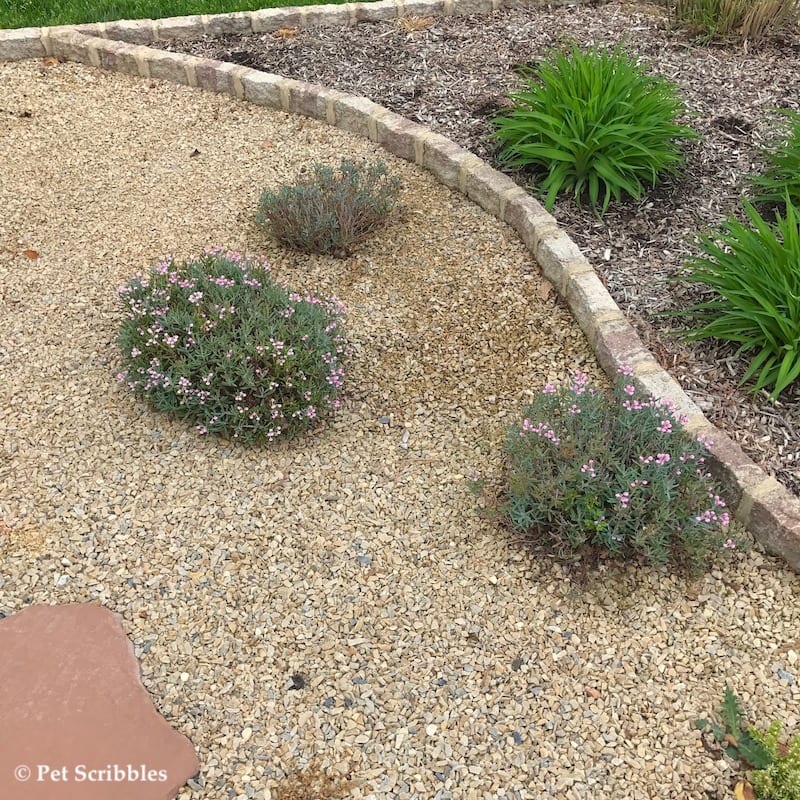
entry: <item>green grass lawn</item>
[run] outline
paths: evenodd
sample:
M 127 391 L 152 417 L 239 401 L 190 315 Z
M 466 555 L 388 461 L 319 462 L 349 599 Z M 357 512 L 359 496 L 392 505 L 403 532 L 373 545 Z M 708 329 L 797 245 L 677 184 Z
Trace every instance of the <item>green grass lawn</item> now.
M 346 0 L 0 0 L 0 28 L 10 28 L 109 21 L 123 19 L 158 18 L 202 13 L 207 14 L 252 10 L 263 8 L 295 6 L 341 2 Z

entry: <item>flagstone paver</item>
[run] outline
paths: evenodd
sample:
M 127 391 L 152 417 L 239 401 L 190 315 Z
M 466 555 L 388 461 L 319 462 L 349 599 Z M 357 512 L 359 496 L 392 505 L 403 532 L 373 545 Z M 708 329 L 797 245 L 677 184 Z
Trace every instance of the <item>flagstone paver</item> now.
M 0 797 L 9 800 L 144 800 L 169 800 L 200 767 L 192 744 L 159 715 L 140 680 L 139 665 L 117 615 L 99 605 L 89 604 L 33 605 L 0 621 Z

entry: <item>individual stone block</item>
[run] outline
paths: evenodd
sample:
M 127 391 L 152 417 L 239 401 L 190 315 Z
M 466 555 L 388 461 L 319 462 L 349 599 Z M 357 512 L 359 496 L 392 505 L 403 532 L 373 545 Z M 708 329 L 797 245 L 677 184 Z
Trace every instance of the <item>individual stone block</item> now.
M 251 22 L 251 15 L 247 12 L 224 13 L 226 14 L 205 15 L 201 16 L 201 21 L 206 35 L 216 37 L 234 34 L 248 34 L 252 31 Z
M 368 2 L 349 5 L 348 8 L 351 13 L 351 20 L 353 23 L 358 22 L 371 22 L 392 20 L 398 17 L 398 9 L 395 0 L 380 0 L 377 2 Z
M 244 95 L 242 77 L 247 69 L 239 65 L 222 62 L 211 59 L 200 59 L 194 66 L 194 71 L 198 87 L 207 90 L 230 95 L 242 99 Z
M 463 162 L 473 154 L 440 134 L 431 133 L 423 141 L 423 151 L 422 166 L 430 171 L 445 185 L 454 189 L 459 189 L 459 176 Z
M 721 487 L 721 495 L 731 509 L 737 511 L 746 492 L 750 491 L 762 483 L 764 479 L 764 472 L 746 455 L 738 444 L 726 434 L 713 426 L 706 419 L 706 428 L 691 431 L 694 436 L 702 435 L 710 441 L 706 463 L 710 471 Z M 741 509 L 746 515 L 750 510 L 749 506 Z
M 600 321 L 623 318 L 622 313 L 587 261 L 583 259 L 579 261 L 567 262 L 564 266 L 563 274 L 567 276 L 563 295 L 569 306 L 573 315 L 589 341 L 594 346 Z
M 539 243 L 548 237 L 556 236 L 558 230 L 557 223 L 554 217 L 547 212 L 541 204 L 527 193 L 522 193 L 506 200 L 503 210 L 503 220 L 515 230 L 531 253 L 535 254 Z
M 198 58 L 182 54 L 160 51 L 148 48 L 146 59 L 149 72 L 151 78 L 164 80 L 183 85 L 194 85 L 194 64 L 200 61 Z
M 445 14 L 463 15 L 486 14 L 490 13 L 494 9 L 491 0 L 451 0 L 451 4 L 445 3 Z M 451 5 L 451 10 L 448 10 L 448 5 Z
M 105 37 L 111 39 L 136 44 L 149 44 L 157 39 L 154 21 L 149 19 L 142 20 L 123 20 L 107 23 L 105 26 Z
M 99 67 L 100 61 L 97 45 L 105 41 L 85 36 L 72 30 L 68 30 L 53 34 L 47 38 L 47 46 L 49 54 L 55 57 Z
M 324 87 L 301 81 L 293 81 L 286 84 L 288 91 L 286 103 L 283 108 L 288 112 L 300 114 L 317 119 L 326 120 L 326 99 Z
M 597 324 L 595 334 L 594 349 L 597 359 L 607 374 L 615 375 L 620 366 L 625 365 L 635 369 L 638 364 L 652 360 L 652 355 L 647 350 L 632 325 L 624 317 L 613 319 L 605 319 Z
M 281 88 L 288 80 L 280 76 L 255 70 L 250 70 L 242 75 L 242 83 L 244 91 L 244 99 L 255 104 L 274 109 L 282 109 Z
M 590 266 L 576 244 L 563 232 L 556 228 L 555 232 L 543 236 L 535 244 L 534 255 L 544 275 L 553 285 L 562 297 L 566 295 L 566 282 L 570 274 L 577 271 L 593 272 Z
M 390 152 L 399 157 L 412 162 L 416 161 L 416 148 L 415 143 L 417 139 L 428 132 L 427 128 L 392 112 L 388 112 L 376 119 L 376 141 L 382 144 Z
M 331 5 L 305 6 L 300 8 L 301 20 L 302 27 L 321 26 L 346 26 L 350 24 L 350 13 L 347 7 L 341 4 Z
M 750 513 L 744 521 L 748 529 L 752 532 L 767 551 L 782 558 L 795 570 L 800 572 L 800 505 L 797 499 L 775 480 L 769 477 L 763 484 L 754 491 L 750 498 L 752 503 Z M 749 500 L 746 493 L 743 503 Z
M 674 407 L 677 412 L 692 418 L 702 415 L 702 411 L 683 391 L 680 385 L 664 370 L 653 361 L 656 368 L 651 371 L 639 371 L 646 367 L 641 363 L 634 373 L 634 382 L 641 391 L 659 400 L 669 401 Z
M 201 38 L 204 33 L 204 28 L 200 15 L 189 15 L 191 16 L 165 18 L 154 21 L 154 27 L 157 40 L 180 39 L 194 39 Z
M 270 32 L 282 28 L 300 27 L 302 21 L 300 11 L 296 9 L 285 9 L 274 8 L 255 11 L 249 13 L 252 31 L 256 33 L 263 32 Z
M 0 620 L 0 720 L 0 797 L 39 800 L 171 800 L 188 779 L 200 770 L 194 747 L 159 714 L 141 681 L 139 666 L 119 616 L 96 604 L 33 605 Z M 91 780 L 81 770 L 98 770 Z
M 408 16 L 419 16 L 436 15 L 441 14 L 443 9 L 442 3 L 436 0 L 397 0 L 398 14 L 399 17 Z
M 283 96 L 287 98 L 285 109 L 292 113 L 302 114 L 334 125 L 336 121 L 335 106 L 336 101 L 348 97 L 346 93 L 324 87 L 320 85 L 307 83 L 299 81 L 286 81 Z
M 41 39 L 41 28 L 6 29 L 0 30 L 0 60 L 18 60 L 44 57 L 46 53 L 45 47 Z
M 98 49 L 101 66 L 106 69 L 117 72 L 134 75 L 140 75 L 139 62 L 136 57 L 138 48 L 134 45 L 119 41 L 105 41 Z
M 336 126 L 346 131 L 377 141 L 377 134 L 376 121 L 384 115 L 392 113 L 381 106 L 365 98 L 356 96 L 349 96 L 335 99 L 333 103 L 336 120 Z
M 518 187 L 511 179 L 494 169 L 484 162 L 479 163 L 481 164 L 468 166 L 464 170 L 464 192 L 468 198 L 474 201 L 486 211 L 499 219 L 503 203 L 502 195 Z

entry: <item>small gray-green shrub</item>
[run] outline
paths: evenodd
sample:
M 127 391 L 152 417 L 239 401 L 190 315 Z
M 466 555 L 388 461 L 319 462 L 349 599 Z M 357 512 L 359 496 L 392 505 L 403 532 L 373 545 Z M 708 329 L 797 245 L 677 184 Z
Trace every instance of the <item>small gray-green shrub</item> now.
M 337 397 L 345 379 L 342 363 L 348 349 L 343 329 L 344 308 L 337 300 L 296 294 L 273 282 L 266 262 L 213 248 L 191 261 L 162 260 L 145 275 L 136 276 L 118 290 L 125 316 L 118 338 L 124 366 L 117 377 L 155 408 L 194 423 L 201 434 L 213 433 L 250 444 L 298 434 L 340 403 Z
M 662 78 L 647 74 L 642 66 L 619 48 L 612 50 L 596 47 L 584 52 L 574 46 L 568 55 L 557 52 L 533 69 L 522 70 L 526 85 L 523 90 L 511 95 L 512 109 L 495 118 L 496 136 L 502 144 L 500 159 L 511 167 L 531 168 L 536 176 L 536 185 L 548 209 L 552 208 L 558 195 L 570 191 L 579 202 L 587 196 L 593 208 L 602 216 L 612 199 L 619 201 L 626 195 L 636 199 L 666 176 L 677 173 L 685 163 L 679 140 L 697 138 L 695 131 L 674 121 L 685 110 L 674 85 Z
M 513 529 L 527 534 L 560 557 L 590 562 L 601 556 L 625 560 L 641 559 L 651 564 L 681 566 L 692 572 L 702 569 L 714 549 L 735 546 L 725 534 L 730 519 L 724 503 L 715 490 L 704 465 L 705 441 L 691 437 L 683 429 L 684 418 L 671 405 L 640 396 L 632 383 L 630 369 L 623 367 L 612 397 L 588 385 L 586 375 L 577 372 L 569 386 L 547 385 L 508 432 L 505 450 L 508 468 L 507 491 L 500 508 Z
M 327 254 L 342 257 L 347 256 L 354 245 L 363 241 L 383 224 L 395 205 L 400 187 L 400 180 L 389 175 L 385 162 L 366 163 L 343 160 L 338 168 L 315 163 L 310 173 L 298 176 L 294 184 L 281 187 L 275 191 L 265 188 L 259 200 L 256 220 L 269 235 L 282 244 L 309 253 Z
M 684 334 L 691 340 L 714 338 L 740 344 L 736 356 L 747 354 L 750 360 L 742 378 L 742 383 L 753 380 L 753 390 L 769 389 L 774 400 L 800 376 L 800 210 L 787 200 L 785 217 L 778 214 L 774 223 L 767 222 L 746 199 L 742 201 L 749 224 L 744 224 L 734 217 L 729 217 L 718 230 L 699 235 L 698 242 L 701 254 L 686 264 L 687 272 L 680 278 L 703 284 L 714 291 L 716 298 L 689 308 L 685 312 L 700 325 Z

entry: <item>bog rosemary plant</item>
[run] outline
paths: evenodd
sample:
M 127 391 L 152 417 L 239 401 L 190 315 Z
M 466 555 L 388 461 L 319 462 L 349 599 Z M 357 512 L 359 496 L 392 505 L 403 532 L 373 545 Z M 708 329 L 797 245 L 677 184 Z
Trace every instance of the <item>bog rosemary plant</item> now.
M 338 168 L 315 163 L 310 173 L 298 176 L 294 184 L 275 190 L 265 189 L 260 197 L 256 218 L 257 223 L 279 243 L 309 253 L 329 254 L 340 257 L 347 256 L 354 245 L 363 241 L 382 225 L 395 205 L 400 186 L 399 179 L 389 175 L 385 161 L 371 163 L 343 160 Z
M 696 138 L 696 133 L 675 120 L 685 110 L 674 86 L 666 80 L 646 73 L 645 68 L 619 48 L 612 50 L 597 48 L 586 51 L 574 47 L 569 54 L 557 52 L 535 68 L 522 70 L 526 85 L 523 90 L 511 95 L 512 109 L 495 118 L 496 137 L 501 143 L 500 160 L 512 167 L 531 168 L 536 176 L 536 186 L 548 209 L 552 208 L 558 195 L 570 191 L 579 202 L 586 197 L 601 216 L 613 199 L 618 201 L 627 196 L 637 199 L 664 177 L 678 172 L 685 163 L 679 140 Z
M 684 418 L 669 404 L 640 396 L 631 381 L 631 371 L 623 366 L 612 397 L 590 386 L 585 375 L 577 372 L 570 385 L 558 387 L 548 384 L 507 433 L 508 485 L 502 509 L 513 529 L 530 535 L 565 559 L 593 560 L 599 556 L 681 566 L 693 572 L 702 569 L 713 549 L 735 547 L 726 532 L 730 519 L 724 503 L 713 486 L 704 464 L 706 441 L 691 437 L 683 431 Z
M 274 282 L 264 261 L 215 248 L 190 261 L 162 260 L 145 275 L 136 276 L 118 290 L 125 317 L 118 337 L 124 366 L 117 377 L 156 409 L 193 422 L 200 434 L 215 434 L 250 444 L 296 434 L 310 427 L 317 419 L 338 406 L 347 346 L 343 330 L 344 308 L 337 300 L 293 293 Z
M 787 198 L 785 217 L 777 215 L 775 223 L 768 223 L 747 200 L 743 201 L 749 226 L 734 217 L 728 218 L 718 230 L 697 237 L 701 255 L 686 264 L 687 271 L 682 278 L 703 284 L 715 292 L 715 298 L 687 309 L 686 313 L 700 325 L 685 334 L 688 339 L 697 340 L 711 337 L 740 344 L 736 356 L 747 355 L 750 360 L 741 382 L 753 381 L 753 390 L 769 389 L 774 400 L 800 376 L 800 211 Z
M 750 178 L 749 182 L 752 188 L 752 194 L 755 204 L 786 210 L 787 198 L 796 208 L 800 208 L 800 113 L 781 108 L 779 112 L 785 115 L 788 126 L 785 136 L 777 136 L 775 140 L 763 153 L 767 166 L 763 172 Z

